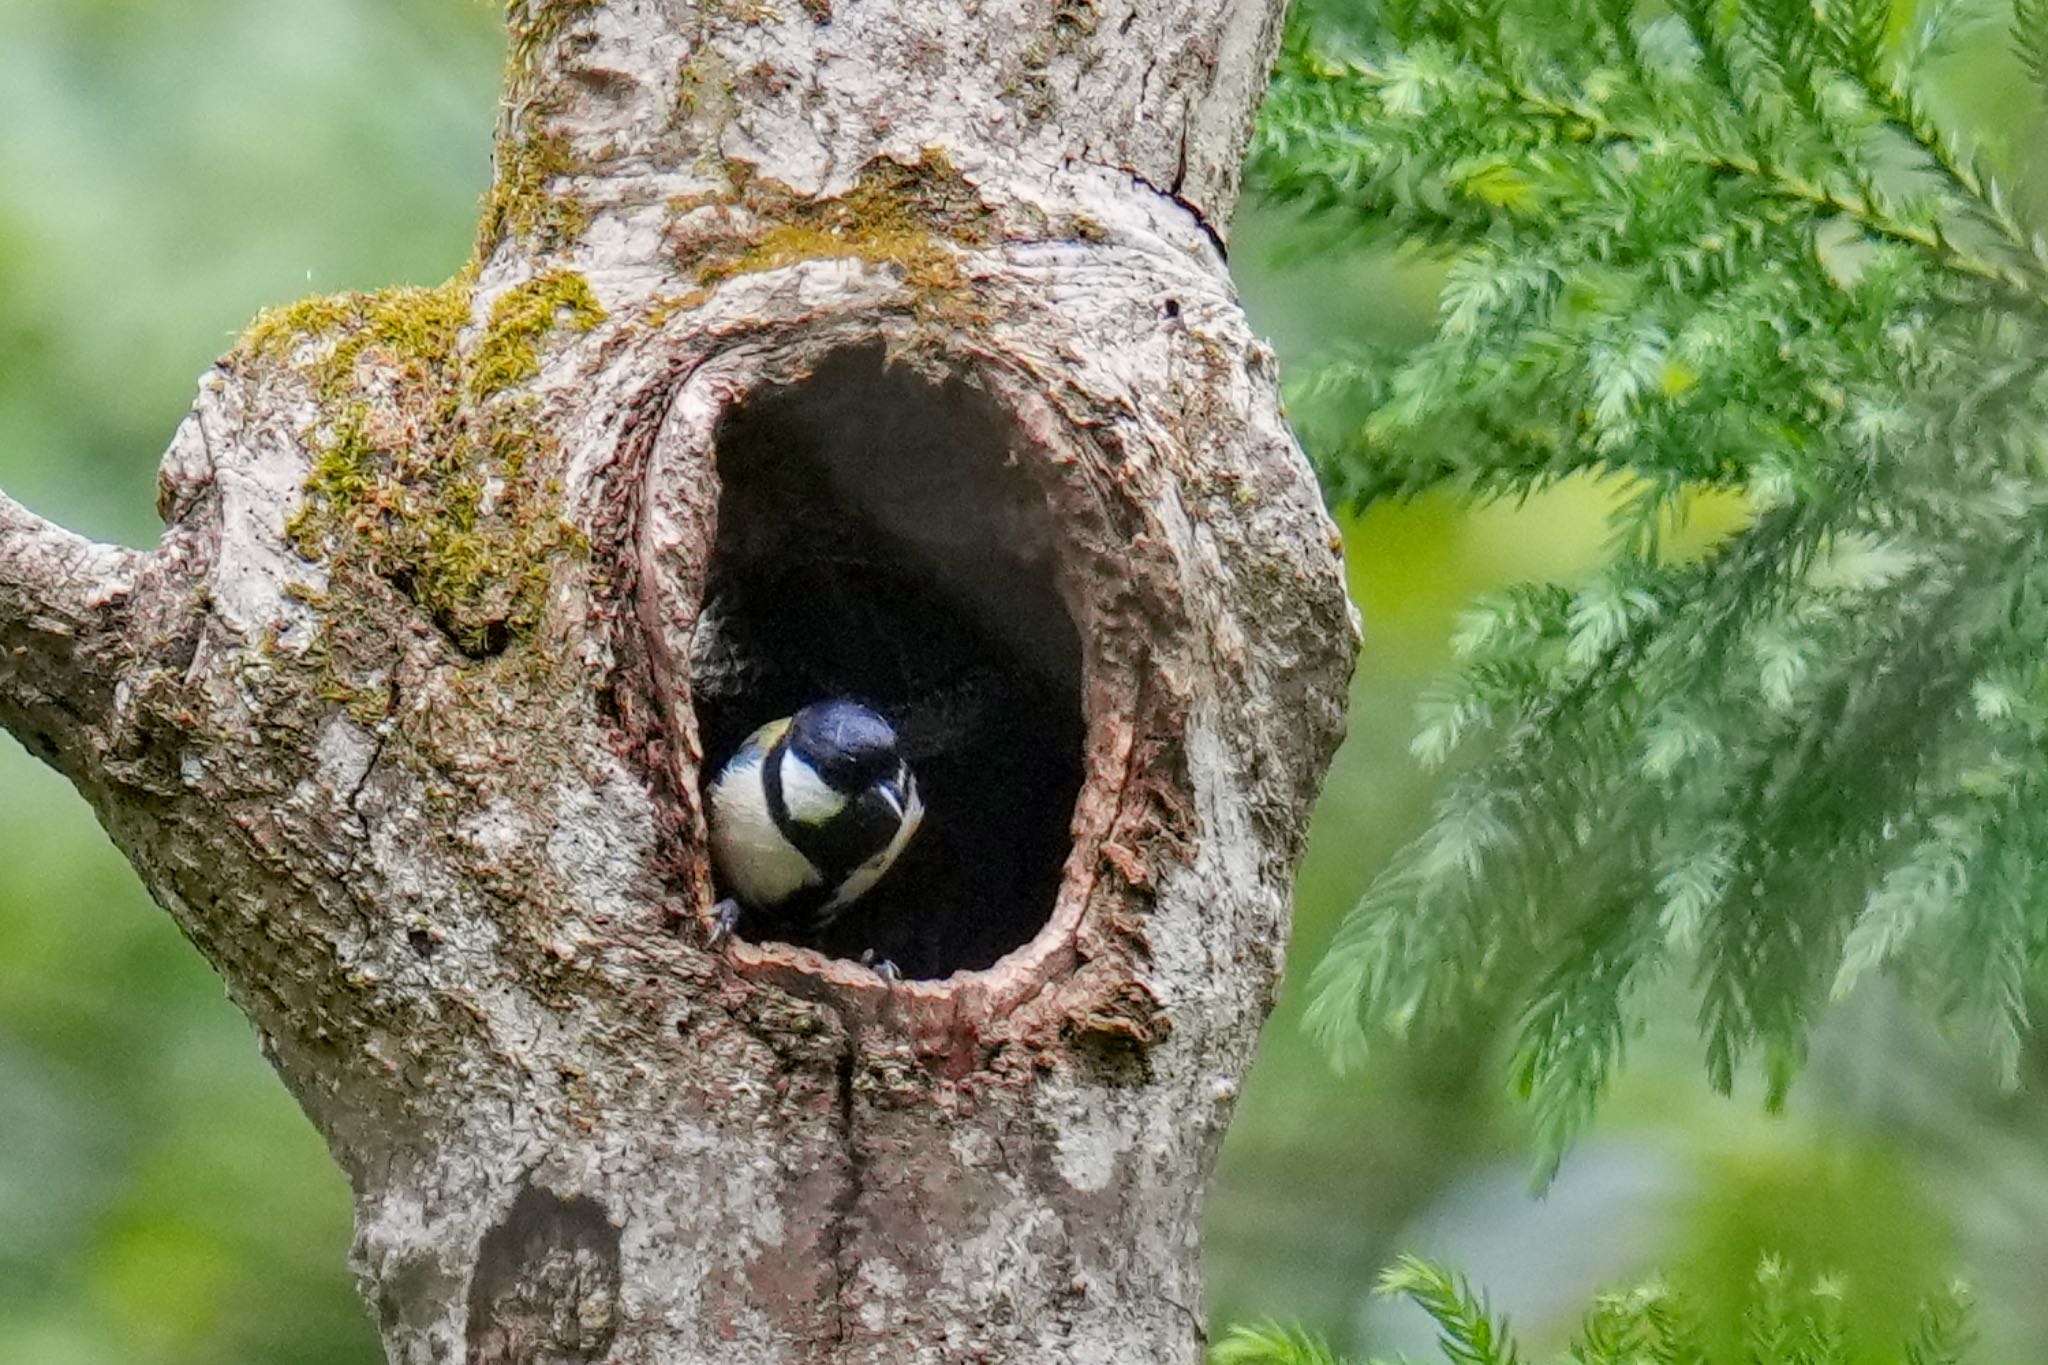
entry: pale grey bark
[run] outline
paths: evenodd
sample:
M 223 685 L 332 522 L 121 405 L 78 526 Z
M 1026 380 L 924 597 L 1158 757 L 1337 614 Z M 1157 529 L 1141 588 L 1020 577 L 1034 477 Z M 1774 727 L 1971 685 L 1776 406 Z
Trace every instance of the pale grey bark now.
M 164 541 L 148 556 L 88 545 L 0 502 L 0 719 L 79 783 L 155 894 L 214 963 L 355 1187 L 358 1270 L 393 1362 L 1193 1363 L 1203 1334 L 1196 1238 L 1202 1187 L 1278 977 L 1291 882 L 1315 788 L 1338 736 L 1353 635 L 1332 530 L 1280 414 L 1270 352 L 1248 332 L 1218 249 L 1251 111 L 1277 39 L 1280 1 L 554 0 L 514 9 L 515 56 L 480 269 L 440 292 L 306 306 L 268 321 L 207 379 L 163 466 Z M 776 943 L 706 946 L 711 887 L 696 796 L 708 699 L 746 685 L 741 633 L 706 596 L 751 505 L 732 498 L 800 444 L 833 478 L 798 514 L 851 518 L 951 595 L 1022 672 L 1042 666 L 1078 716 L 1080 789 L 1046 923 L 990 968 L 891 984 L 853 961 Z M 745 413 L 774 411 L 769 437 L 741 439 Z
M 127 650 L 118 623 L 134 585 L 137 554 L 96 544 L 42 521 L 0 493 L 0 721 L 39 757 L 70 773 L 89 765 L 92 740 L 113 706 L 113 683 L 128 665 Z

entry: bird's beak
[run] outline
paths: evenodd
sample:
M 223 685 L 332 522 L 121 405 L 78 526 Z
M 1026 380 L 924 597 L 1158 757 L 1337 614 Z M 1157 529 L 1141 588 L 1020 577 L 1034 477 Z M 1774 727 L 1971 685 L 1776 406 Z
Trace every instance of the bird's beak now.
M 899 821 L 904 817 L 906 804 L 905 795 L 899 781 L 892 780 L 880 784 L 878 789 L 882 797 L 891 807 Z

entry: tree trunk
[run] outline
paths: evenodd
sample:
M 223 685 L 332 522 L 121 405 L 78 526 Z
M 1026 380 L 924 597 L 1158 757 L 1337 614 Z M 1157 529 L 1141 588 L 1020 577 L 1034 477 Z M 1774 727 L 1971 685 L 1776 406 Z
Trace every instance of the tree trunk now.
M 1250 114 L 1277 40 L 1280 0 L 535 0 L 513 7 L 514 61 L 477 265 L 444 288 L 310 301 L 266 316 L 205 381 L 161 474 L 162 543 L 147 555 L 85 544 L 0 499 L 0 720 L 79 785 L 156 896 L 215 965 L 355 1188 L 359 1278 L 394 1363 L 1195 1362 L 1204 1332 L 1196 1237 L 1203 1184 L 1278 977 L 1291 881 L 1313 793 L 1338 736 L 1353 633 L 1332 530 L 1280 415 L 1270 353 L 1247 332 L 1219 248 Z M 832 941 L 712 943 L 700 782 L 752 725 L 830 691 L 870 697 L 917 735 L 931 822 L 903 866 Z

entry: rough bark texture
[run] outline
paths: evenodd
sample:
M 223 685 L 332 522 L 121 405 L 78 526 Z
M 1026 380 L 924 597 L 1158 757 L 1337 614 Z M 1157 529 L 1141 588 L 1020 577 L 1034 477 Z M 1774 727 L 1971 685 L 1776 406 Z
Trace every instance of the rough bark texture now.
M 265 317 L 207 379 L 163 466 L 163 542 L 147 556 L 85 544 L 0 501 L 0 720 L 79 784 L 156 896 L 215 964 L 355 1187 L 359 1276 L 394 1363 L 1195 1362 L 1203 1333 L 1196 1236 L 1202 1187 L 1278 976 L 1291 880 L 1315 788 L 1337 739 L 1353 635 L 1332 530 L 1279 412 L 1270 353 L 1247 331 L 1219 254 L 1245 131 L 1278 34 L 1280 0 L 582 0 L 513 8 L 515 59 L 477 266 L 442 289 L 313 301 Z M 870 656 L 936 637 L 932 622 L 957 622 L 969 680 L 1046 709 L 987 786 L 1032 808 L 1041 771 L 1078 786 L 1040 893 L 1023 854 L 992 876 L 958 843 L 946 905 L 962 970 L 892 984 L 850 959 L 774 942 L 711 946 L 698 780 L 756 691 L 801 688 L 806 648 L 914 689 L 923 673 Z M 827 604 L 854 642 L 782 629 L 847 585 L 846 556 L 883 561 L 897 587 Z

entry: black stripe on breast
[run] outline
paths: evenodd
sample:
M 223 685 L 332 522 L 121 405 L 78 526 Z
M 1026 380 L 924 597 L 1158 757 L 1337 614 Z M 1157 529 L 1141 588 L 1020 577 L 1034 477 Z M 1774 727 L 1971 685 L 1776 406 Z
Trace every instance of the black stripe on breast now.
M 768 749 L 762 760 L 762 781 L 766 803 L 773 822 L 806 856 L 810 856 L 794 838 L 791 833 L 793 822 L 790 818 L 783 789 L 781 775 L 782 760 L 787 748 L 787 729 Z
M 779 830 L 822 874 L 829 895 L 855 869 L 888 846 L 899 825 L 899 817 L 879 791 L 871 789 L 850 800 L 836 817 L 822 825 L 810 825 L 791 819 L 782 786 L 781 767 L 787 747 L 786 741 L 777 741 L 764 760 L 763 781 L 767 807 Z

